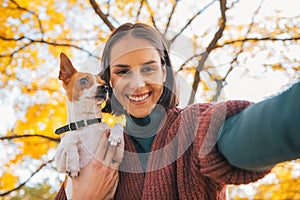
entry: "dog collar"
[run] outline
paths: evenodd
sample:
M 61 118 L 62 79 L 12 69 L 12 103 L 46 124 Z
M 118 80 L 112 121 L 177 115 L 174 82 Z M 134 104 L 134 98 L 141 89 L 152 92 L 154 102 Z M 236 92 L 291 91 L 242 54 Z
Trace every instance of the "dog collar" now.
M 60 134 L 65 132 L 77 130 L 78 129 L 92 124 L 99 123 L 101 122 L 101 118 L 96 118 L 92 119 L 82 120 L 74 122 L 73 122 L 64 126 L 61 127 L 55 130 L 55 134 Z

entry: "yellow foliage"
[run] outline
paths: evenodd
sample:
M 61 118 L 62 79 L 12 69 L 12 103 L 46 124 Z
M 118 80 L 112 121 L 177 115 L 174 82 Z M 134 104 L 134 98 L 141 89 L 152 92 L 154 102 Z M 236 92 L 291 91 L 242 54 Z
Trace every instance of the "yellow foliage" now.
M 121 123 L 124 127 L 125 123 L 125 117 L 124 115 L 120 116 L 117 116 L 106 113 L 102 113 L 103 119 L 102 121 L 106 123 L 111 127 L 112 127 L 117 123 Z
M 295 199 L 300 199 L 300 177 L 295 177 L 292 175 L 292 171 L 295 163 L 290 162 L 286 162 L 277 165 L 274 167 L 271 173 L 274 173 L 276 175 L 276 179 L 273 183 L 269 184 L 263 184 L 258 187 L 258 191 L 256 195 L 255 194 L 255 199 L 270 199 L 274 200 Z M 299 162 L 298 160 L 298 164 L 299 166 Z
M 210 89 L 208 85 L 205 81 L 201 79 L 200 83 L 202 86 L 204 91 L 209 91 Z
M 57 0 L 40 1 L 36 0 L 15 0 L 16 4 L 11 1 L 6 1 L 7 5 L 2 6 L 0 9 L 1 16 L 0 21 L 2 27 L 0 31 L 0 35 L 6 38 L 13 39 L 17 39 L 23 37 L 27 37 L 32 38 L 29 32 L 42 33 L 46 31 L 50 35 L 56 31 L 57 38 L 64 38 L 69 33 L 69 29 L 66 27 L 62 27 L 66 21 L 65 12 L 62 12 L 57 9 L 60 2 Z M 43 60 L 39 59 L 37 55 L 39 51 L 37 48 L 32 48 L 33 44 L 24 48 L 19 49 L 22 46 L 28 43 L 28 41 L 22 40 L 1 40 L 0 50 L 1 54 L 8 55 L 17 49 L 21 50 L 17 53 L 24 52 L 28 53 L 19 57 L 18 64 L 24 67 L 33 68 L 43 64 Z M 63 31 L 57 32 L 56 30 L 59 25 Z M 7 59 L 4 57 L 0 58 L 1 63 L 3 62 L 2 59 Z M 40 40 L 41 35 L 34 39 Z M 56 52 L 51 50 L 50 50 L 51 53 Z M 55 57 L 58 53 L 54 55 Z M 54 47 L 58 49 L 60 48 Z
M 66 122 L 67 112 L 66 105 L 62 102 L 58 102 L 60 103 L 54 104 L 50 103 L 41 105 L 42 104 L 36 104 L 28 108 L 26 115 L 26 121 L 18 120 L 15 128 L 12 134 L 15 135 L 39 135 L 51 137 L 59 137 L 54 134 L 54 130 Z M 36 137 L 21 137 L 23 138 L 14 139 L 14 142 L 19 143 L 19 148 L 21 149 L 23 156 L 29 156 L 33 158 L 39 159 L 48 152 L 49 149 L 54 147 L 58 144 L 46 138 Z
M 131 0 L 116 0 L 116 4 L 117 6 L 120 10 L 124 10 L 125 6 L 129 4 L 129 3 L 133 3 L 135 1 Z
M 280 63 L 275 63 L 277 64 L 273 64 L 272 67 L 273 70 L 278 70 L 282 71 L 286 69 L 283 67 L 282 66 Z
M 297 71 L 300 71 L 300 66 L 298 66 L 296 67 L 292 68 Z
M 5 83 L 10 80 L 10 76 L 7 75 L 3 73 L 3 70 L 1 74 L 2 74 L 0 77 L 0 81 L 4 83 Z
M 67 109 L 65 103 L 65 96 L 59 94 L 61 85 L 56 78 L 45 77 L 41 78 L 37 72 L 45 69 L 41 67 L 52 65 L 53 57 L 58 60 L 60 52 L 64 52 L 72 58 L 74 48 L 69 47 L 75 45 L 87 48 L 106 41 L 106 37 L 110 34 L 108 30 L 96 15 L 94 19 L 84 19 L 93 11 L 87 0 L 79 2 L 75 0 L 64 1 L 56 0 L 41 1 L 37 0 L 4 0 L 0 9 L 0 21 L 1 25 L 0 34 L 1 38 L 0 43 L 0 77 L 1 89 L 5 89 L 9 92 L 12 87 L 17 87 L 18 91 L 29 96 L 32 100 L 23 121 L 18 119 L 13 129 L 8 131 L 6 135 L 38 135 L 55 138 L 54 130 L 58 127 L 65 124 L 67 116 Z M 30 137 L 17 138 L 12 141 L 16 143 L 20 153 L 3 166 L 8 168 L 21 162 L 25 156 L 39 159 L 48 152 L 49 148 L 55 147 L 57 143 L 45 138 L 36 136 Z M 292 188 L 299 191 L 300 181 L 292 177 L 291 170 L 284 165 L 275 167 L 272 173 L 275 173 L 280 184 L 261 185 L 259 189 L 269 193 L 262 194 L 258 193 L 256 197 L 270 197 L 270 191 L 274 200 L 276 195 L 281 198 L 298 198 L 297 194 L 290 194 Z M 141 2 L 132 0 L 116 0 L 116 4 L 101 3 L 100 7 L 109 14 L 108 19 L 112 20 L 113 24 L 119 24 L 129 17 L 134 20 Z M 244 43 L 233 41 L 242 40 L 248 37 L 243 34 L 247 28 L 246 24 L 236 26 L 228 24 L 225 30 L 222 44 L 228 42 L 231 46 L 219 47 L 226 51 L 236 53 Z M 149 1 L 143 1 L 139 20 L 152 24 L 153 22 L 149 15 L 159 14 Z M 0 174 L 0 190 L 3 188 L 8 189 L 15 186 L 17 179 L 13 174 L 13 169 Z M 117 121 L 125 125 L 125 116 L 118 117 L 103 113 L 103 121 L 112 127 Z M 251 31 L 257 35 L 265 36 L 272 35 L 276 36 L 281 31 L 276 31 L 271 34 L 266 28 L 253 24 Z M 187 66 L 180 72 L 189 83 L 193 83 L 193 78 L 196 71 L 193 66 Z M 269 50 L 267 45 L 263 47 L 256 46 L 257 41 L 249 40 L 243 49 L 245 53 L 255 54 L 254 48 L 259 48 Z M 43 104 L 35 104 L 35 95 L 37 91 L 46 91 L 49 95 L 48 102 Z M 210 91 L 214 89 L 202 80 L 199 85 L 204 97 L 211 97 Z M 71 21 L 76 19 L 94 21 L 94 25 L 82 26 Z M 287 26 L 287 32 L 296 36 L 299 32 L 297 24 L 293 26 Z M 159 26 L 163 26 L 168 18 L 157 15 L 154 18 Z M 21 77 L 23 70 L 28 74 L 32 71 L 36 76 L 32 76 L 29 82 Z M 280 64 L 276 64 L 271 67 L 275 70 L 285 70 Z M 197 34 L 197 37 L 207 38 L 213 28 L 209 28 L 205 37 Z M 22 105 L 15 105 L 16 113 L 23 109 Z M 194 43 L 194 52 L 199 51 L 199 45 Z M 96 38 L 95 42 L 82 40 L 86 38 Z M 173 28 L 180 25 L 177 21 L 169 26 Z M 169 2 L 174 5 L 176 0 L 165 2 L 166 9 Z M 230 61 L 231 58 L 224 58 L 225 62 Z M 294 67 L 293 70 L 300 70 L 300 67 Z M 24 108 L 29 106 L 25 100 Z M 274 18 L 266 19 L 274 22 Z M 215 78 L 210 76 L 209 82 Z M 83 13 L 87 11 L 87 15 L 80 15 Z M 192 26 L 197 25 L 195 20 Z M 54 69 L 59 66 L 50 66 Z M 178 6 L 176 12 L 181 10 Z M 283 65 L 290 66 L 288 62 Z M 197 39 L 195 34 L 193 41 Z M 65 48 L 60 44 L 66 44 Z M 81 41 L 83 45 L 78 45 Z
M 50 79 L 44 84 L 44 88 L 48 88 L 47 89 L 51 94 L 51 92 L 55 92 L 59 90 L 61 86 L 61 85 L 58 80 L 57 78 L 52 78 Z
M 14 158 L 9 161 L 10 162 L 5 163 L 5 167 L 10 168 L 10 167 L 23 161 L 23 156 L 25 155 L 21 154 L 16 154 Z M 19 150 L 21 147 L 18 147 Z
M 152 9 L 147 1 L 144 1 L 144 3 L 145 3 L 147 8 L 150 15 L 151 16 L 155 15 L 154 14 L 154 10 Z
M 0 177 L 0 191 L 2 190 L 6 190 L 13 189 L 15 186 L 17 182 L 18 178 L 15 176 L 14 176 L 12 172 L 8 171 L 4 171 L 2 175 Z
M 50 53 L 54 56 L 53 57 L 58 59 L 61 52 L 65 53 L 67 55 L 71 58 L 73 54 L 72 50 L 68 47 L 58 46 L 49 46 L 48 48 Z

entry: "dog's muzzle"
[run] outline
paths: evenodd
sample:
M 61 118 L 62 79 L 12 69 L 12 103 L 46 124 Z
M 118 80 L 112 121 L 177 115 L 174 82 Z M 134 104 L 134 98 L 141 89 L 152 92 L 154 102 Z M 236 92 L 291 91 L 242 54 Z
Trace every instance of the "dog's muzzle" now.
M 107 100 L 109 91 L 109 87 L 106 85 L 99 85 L 97 88 L 95 96 L 95 100 L 96 99 L 100 101 Z

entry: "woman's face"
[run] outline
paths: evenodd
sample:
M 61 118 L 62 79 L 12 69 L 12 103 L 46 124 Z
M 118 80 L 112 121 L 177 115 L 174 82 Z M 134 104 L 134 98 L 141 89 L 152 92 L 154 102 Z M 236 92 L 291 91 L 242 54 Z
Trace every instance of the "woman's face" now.
M 166 76 L 166 71 L 165 66 L 162 66 L 160 56 L 158 52 L 148 41 L 131 37 L 125 37 L 114 45 L 111 50 L 110 67 L 110 83 L 116 97 L 119 102 L 126 110 L 129 113 L 133 116 L 139 118 L 149 115 L 157 103 L 163 91 L 163 86 Z

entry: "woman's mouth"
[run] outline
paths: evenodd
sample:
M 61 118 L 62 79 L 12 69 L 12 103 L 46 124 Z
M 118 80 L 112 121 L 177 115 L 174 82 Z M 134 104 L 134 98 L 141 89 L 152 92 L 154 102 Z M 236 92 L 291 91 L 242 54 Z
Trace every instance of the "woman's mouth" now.
M 136 102 L 141 102 L 145 100 L 149 97 L 151 93 L 150 92 L 145 94 L 139 95 L 127 95 L 129 99 L 130 100 Z

